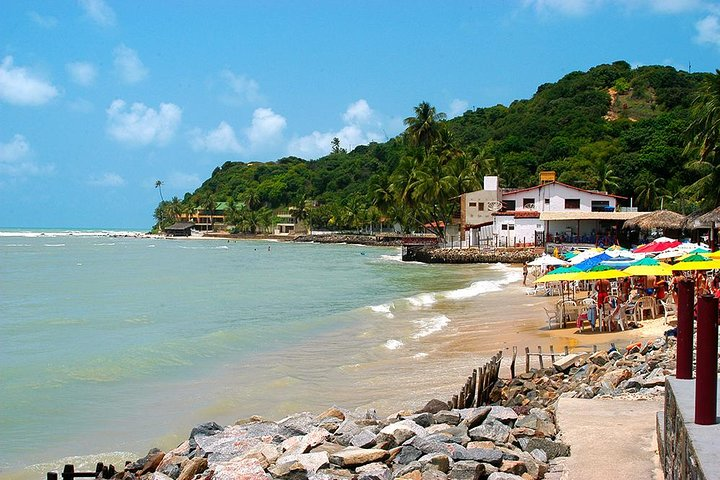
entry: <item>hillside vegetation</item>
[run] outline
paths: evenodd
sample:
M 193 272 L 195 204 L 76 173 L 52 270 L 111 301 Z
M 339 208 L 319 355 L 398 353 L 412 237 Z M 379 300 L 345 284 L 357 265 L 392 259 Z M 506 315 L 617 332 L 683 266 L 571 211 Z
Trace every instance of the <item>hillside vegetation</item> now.
M 420 103 L 406 120 L 407 131 L 385 143 L 372 143 L 345 153 L 335 142 L 332 153 L 313 162 L 290 156 L 273 162 L 225 162 L 194 192 L 186 194 L 184 199 L 161 203 L 155 216 L 167 223 L 183 211 L 230 200 L 231 220 L 238 230 L 261 231 L 274 210 L 291 208 L 314 227 L 356 229 L 385 220 L 399 222 L 408 232 L 433 221 L 437 231 L 457 213 L 458 203 L 453 197 L 481 187 L 483 175 L 500 175 L 502 187 L 524 187 L 536 184 L 541 170 L 555 170 L 561 182 L 584 188 L 605 191 L 631 198 L 643 209 L 668 208 L 685 213 L 714 206 L 715 200 L 705 197 L 703 189 L 689 188 L 704 174 L 697 149 L 686 149 L 692 136 L 687 133 L 693 119 L 693 101 L 716 76 L 705 73 L 691 74 L 664 66 L 631 67 L 622 61 L 568 74 L 556 82 L 541 85 L 532 98 L 466 112 L 462 116 L 449 120 L 427 103 Z

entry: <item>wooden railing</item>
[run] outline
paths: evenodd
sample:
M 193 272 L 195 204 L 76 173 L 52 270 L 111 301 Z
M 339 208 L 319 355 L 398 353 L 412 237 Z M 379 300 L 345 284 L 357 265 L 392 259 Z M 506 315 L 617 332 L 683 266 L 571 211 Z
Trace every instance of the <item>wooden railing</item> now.
M 502 355 L 502 351 L 499 351 L 492 359 L 482 367 L 473 370 L 472 375 L 468 377 L 466 383 L 462 388 L 458 395 L 453 395 L 452 399 L 449 403 L 451 408 L 467 408 L 480 406 L 489 403 L 490 394 L 498 378 Z
M 73 464 L 66 464 L 61 474 L 62 480 L 73 480 L 77 478 L 96 478 L 109 479 L 117 473 L 113 465 L 105 465 L 101 462 L 96 464 L 96 470 L 92 472 L 76 472 Z M 58 472 L 47 472 L 47 480 L 58 480 Z

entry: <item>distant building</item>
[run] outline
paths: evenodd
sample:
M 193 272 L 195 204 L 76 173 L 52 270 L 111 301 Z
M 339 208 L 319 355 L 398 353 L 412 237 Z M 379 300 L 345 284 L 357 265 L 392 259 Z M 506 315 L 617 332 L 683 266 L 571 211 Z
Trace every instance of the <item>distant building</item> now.
M 165 227 L 164 231 L 166 235 L 176 237 L 189 237 L 194 227 L 194 223 L 188 222 L 178 222 L 166 228 Z
M 203 232 L 203 231 L 222 230 L 225 228 L 225 211 L 227 210 L 228 206 L 227 202 L 215 202 L 215 208 L 211 211 L 203 207 L 198 207 L 190 214 L 183 214 L 180 219 L 187 222 L 193 222 L 195 226 L 195 230 Z
M 529 188 L 500 190 L 497 177 L 485 177 L 484 190 L 468 193 L 461 195 L 461 213 L 458 236 L 464 245 L 483 245 L 514 246 L 543 245 L 547 242 L 606 243 L 615 241 L 617 232 L 624 221 L 643 213 L 619 208 L 618 201 L 626 198 L 604 192 L 583 189 L 556 181 L 554 172 L 540 172 L 541 184 Z

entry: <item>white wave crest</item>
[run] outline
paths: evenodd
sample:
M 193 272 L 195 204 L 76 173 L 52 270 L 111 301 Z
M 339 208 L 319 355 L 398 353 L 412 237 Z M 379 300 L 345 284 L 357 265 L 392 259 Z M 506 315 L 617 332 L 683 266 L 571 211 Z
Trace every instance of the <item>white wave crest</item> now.
M 395 306 L 391 303 L 389 304 L 385 304 L 373 306 L 368 307 L 374 312 L 384 314 L 386 317 L 391 319 L 394 318 L 394 314 L 392 312 L 392 308 Z
M 430 354 L 423 352 L 419 352 L 413 356 L 413 358 L 418 359 L 427 357 Z
M 44 244 L 45 247 L 64 247 L 67 245 L 63 243 L 59 243 L 57 244 Z
M 427 336 L 440 331 L 452 321 L 446 315 L 440 315 L 427 319 L 422 319 L 413 321 L 417 326 L 418 324 L 420 328 L 418 332 L 411 337 L 417 339 Z
M 469 286 L 464 288 L 445 292 L 441 295 L 445 298 L 453 300 L 460 300 L 474 297 L 484 293 L 500 291 L 501 289 L 497 282 L 489 281 L 478 281 L 473 283 Z
M 393 339 L 391 339 L 386 341 L 384 345 L 387 349 L 392 350 L 398 349 L 404 345 L 405 344 L 401 341 Z
M 422 307 L 431 305 L 437 303 L 437 298 L 435 293 L 429 292 L 431 293 L 424 293 L 411 297 L 407 298 L 408 302 L 415 307 Z

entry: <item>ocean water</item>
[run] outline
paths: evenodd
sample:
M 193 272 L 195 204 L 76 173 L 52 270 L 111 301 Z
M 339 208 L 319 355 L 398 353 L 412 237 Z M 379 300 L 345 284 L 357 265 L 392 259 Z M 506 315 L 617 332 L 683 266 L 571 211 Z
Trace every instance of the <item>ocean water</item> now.
M 211 420 L 226 423 L 255 414 L 276 418 L 300 410 L 320 411 L 333 403 L 349 407 L 388 405 L 405 397 L 397 392 L 398 375 L 409 379 L 431 356 L 432 338 L 451 331 L 454 313 L 468 300 L 499 290 L 519 278 L 517 270 L 498 265 L 426 265 L 401 262 L 399 249 L 343 245 L 294 244 L 282 242 L 135 238 L 83 232 L 44 232 L 0 232 L 0 476 L 24 470 L 40 474 L 75 455 L 73 462 L 87 461 L 144 454 L 152 445 L 172 449 L 196 423 Z

